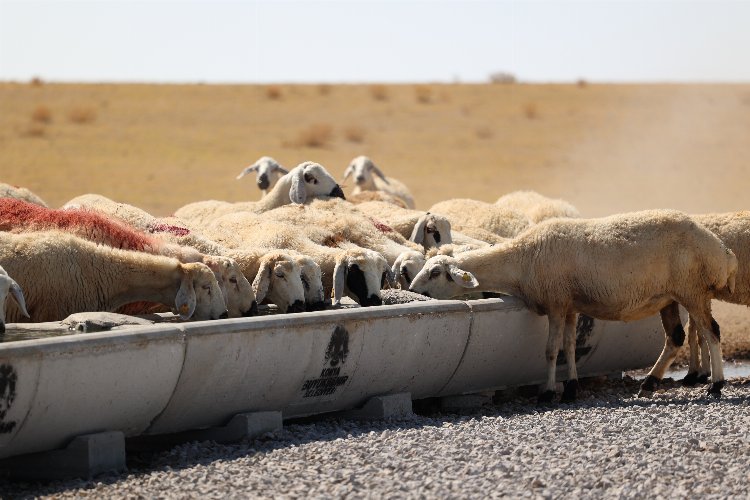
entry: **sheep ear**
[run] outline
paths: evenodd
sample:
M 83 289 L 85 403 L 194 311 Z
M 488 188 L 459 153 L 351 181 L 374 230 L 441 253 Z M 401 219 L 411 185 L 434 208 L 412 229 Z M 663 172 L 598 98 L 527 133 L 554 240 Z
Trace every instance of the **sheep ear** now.
M 278 171 L 279 172 L 283 175 L 285 175 L 289 173 L 289 170 L 277 164 L 276 164 L 274 168 L 274 170 Z
M 465 288 L 475 288 L 479 286 L 479 284 L 476 278 L 472 273 L 462 270 L 454 265 L 448 265 L 448 271 L 450 275 L 457 284 Z
M 350 164 L 345 170 L 344 173 L 344 178 L 343 176 L 342 182 L 346 180 L 350 175 L 352 175 L 354 170 L 354 166 Z
M 23 293 L 21 288 L 14 279 L 10 279 L 10 290 L 11 294 L 22 313 L 26 318 L 31 318 L 27 310 Z
M 269 289 L 272 270 L 272 262 L 268 261 L 262 264 L 252 284 L 253 289 L 255 294 L 257 303 L 260 304 L 265 299 Z
M 304 168 L 298 168 L 298 170 L 292 174 L 292 180 L 289 195 L 291 202 L 298 204 L 303 204 L 305 201 L 307 196 L 306 192 L 306 188 L 304 180 Z
M 401 266 L 401 261 L 398 257 L 391 268 L 391 275 L 393 278 L 394 283 L 396 283 L 400 284 L 401 274 L 400 270 Z
M 258 171 L 259 167 L 258 165 L 252 165 L 247 167 L 235 178 L 238 180 L 250 173 Z
M 424 231 L 428 216 L 430 215 L 428 211 L 426 214 L 420 217 L 414 227 L 409 240 L 415 243 L 419 244 L 423 244 L 424 238 Z
M 345 278 L 347 267 L 346 259 L 341 259 L 337 260 L 334 270 L 333 283 L 333 305 L 339 305 L 344 293 Z
M 374 163 L 372 165 L 372 171 L 379 177 L 387 184 L 389 184 L 389 182 L 386 177 Z
M 181 319 L 186 320 L 192 316 L 196 307 L 196 296 L 193 282 L 191 274 L 183 269 L 183 275 L 180 286 L 175 299 L 175 305 Z

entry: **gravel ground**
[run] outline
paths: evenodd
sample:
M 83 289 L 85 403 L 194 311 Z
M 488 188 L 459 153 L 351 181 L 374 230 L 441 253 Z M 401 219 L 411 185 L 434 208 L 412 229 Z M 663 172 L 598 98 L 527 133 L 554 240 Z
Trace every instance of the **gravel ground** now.
M 435 401 L 420 402 L 415 408 L 419 413 L 410 418 L 390 421 L 360 422 L 333 418 L 287 424 L 281 432 L 232 445 L 221 445 L 211 442 L 185 444 L 163 451 L 129 455 L 129 472 L 86 480 L 37 484 L 0 481 L 2 498 L 23 496 L 120 498 L 191 497 L 211 498 L 394 497 L 581 497 L 586 498 L 697 497 L 747 497 L 750 492 L 747 476 L 750 465 L 750 380 L 742 377 L 730 380 L 720 401 L 705 398 L 703 389 L 684 389 L 666 380 L 663 389 L 649 399 L 636 397 L 638 381 L 628 376 L 621 381 L 584 381 L 581 401 L 572 405 L 537 406 L 532 396 L 521 391 L 496 395 L 494 403 L 460 413 L 442 413 Z

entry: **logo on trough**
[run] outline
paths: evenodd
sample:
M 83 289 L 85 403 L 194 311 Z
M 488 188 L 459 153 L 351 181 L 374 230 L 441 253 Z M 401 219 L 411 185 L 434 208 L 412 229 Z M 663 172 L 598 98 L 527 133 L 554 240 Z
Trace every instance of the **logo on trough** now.
M 318 378 L 305 380 L 301 389 L 304 393 L 303 398 L 326 396 L 334 394 L 339 387 L 345 384 L 349 377 L 346 375 L 340 375 L 341 369 L 345 363 L 349 350 L 348 346 L 349 340 L 349 333 L 344 327 L 337 325 L 334 330 L 326 350 L 323 362 L 324 366 Z
M 6 434 L 11 432 L 16 426 L 16 421 L 5 422 L 5 418 L 16 396 L 17 373 L 12 365 L 2 364 L 0 367 L 0 434 Z

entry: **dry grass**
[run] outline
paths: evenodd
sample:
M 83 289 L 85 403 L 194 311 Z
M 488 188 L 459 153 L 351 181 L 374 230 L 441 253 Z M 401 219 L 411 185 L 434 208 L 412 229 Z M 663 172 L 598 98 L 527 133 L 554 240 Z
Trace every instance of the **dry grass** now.
M 40 123 L 51 123 L 52 119 L 52 113 L 49 107 L 42 105 L 38 105 L 33 111 L 31 115 L 31 119 L 35 122 Z
M 97 119 L 97 114 L 96 110 L 92 107 L 76 107 L 69 110 L 68 115 L 68 119 L 71 123 L 80 124 L 88 124 L 93 122 Z
M 46 136 L 46 128 L 44 125 L 37 123 L 32 123 L 26 127 L 21 130 L 20 135 L 23 137 L 40 138 Z
M 350 142 L 355 143 L 361 143 L 365 140 L 366 133 L 365 129 L 361 126 L 357 125 L 350 125 L 344 129 L 343 133 L 345 138 Z
M 333 137 L 333 128 L 330 124 L 322 123 L 317 123 L 309 126 L 299 132 L 295 140 L 291 144 L 295 147 L 324 148 L 328 146 Z
M 279 100 L 283 97 L 283 93 L 281 85 L 268 85 L 265 89 L 265 94 L 268 99 L 273 100 Z
M 388 99 L 388 88 L 384 85 L 380 84 L 370 85 L 369 91 L 370 89 L 370 94 L 374 100 L 379 101 L 384 101 Z

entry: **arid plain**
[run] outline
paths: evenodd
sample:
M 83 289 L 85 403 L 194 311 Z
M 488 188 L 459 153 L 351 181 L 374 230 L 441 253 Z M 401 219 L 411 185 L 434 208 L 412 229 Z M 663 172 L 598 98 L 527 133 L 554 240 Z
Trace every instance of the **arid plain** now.
M 260 197 L 251 179 L 234 180 L 241 169 L 263 155 L 272 156 L 288 168 L 308 159 L 321 163 L 339 178 L 351 157 L 368 154 L 386 174 L 400 178 L 411 188 L 420 209 L 443 199 L 463 196 L 491 202 L 504 193 L 524 188 L 572 202 L 587 217 L 648 208 L 673 208 L 695 213 L 750 209 L 747 193 L 750 176 L 750 85 L 650 85 L 578 84 L 290 85 L 244 85 L 56 84 L 38 82 L 0 83 L 0 181 L 29 188 L 55 208 L 77 195 L 93 192 L 146 209 L 156 215 L 168 215 L 183 204 L 202 199 L 246 200 Z M 746 307 L 715 304 L 716 318 L 722 326 L 726 357 L 750 356 L 750 314 Z

